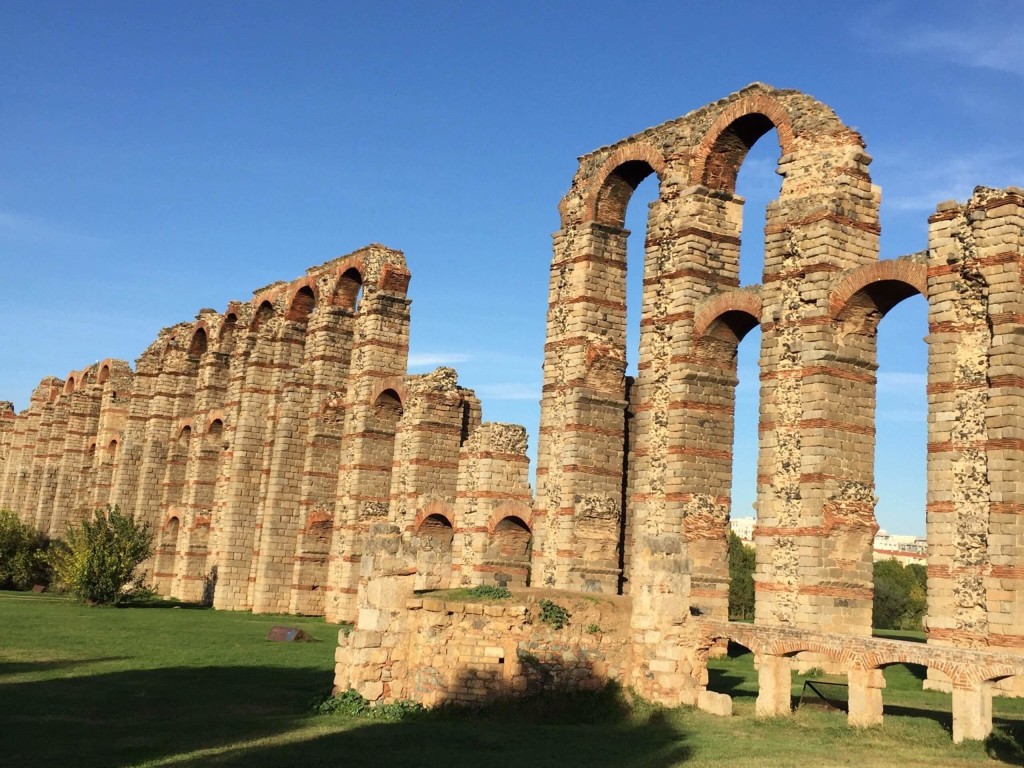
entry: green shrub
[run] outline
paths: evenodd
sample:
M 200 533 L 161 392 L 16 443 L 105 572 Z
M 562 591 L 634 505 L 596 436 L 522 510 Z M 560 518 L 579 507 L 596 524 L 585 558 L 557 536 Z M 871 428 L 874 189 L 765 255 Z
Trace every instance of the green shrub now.
M 557 631 L 567 625 L 571 614 L 564 608 L 547 599 L 543 599 L 538 602 L 541 609 L 540 620 Z
M 36 584 L 48 584 L 50 579 L 49 567 L 46 555 L 49 541 L 32 527 L 21 522 L 15 513 L 9 510 L 0 510 L 0 589 L 10 589 L 25 590 Z
M 94 513 L 92 519 L 83 521 L 77 526 L 69 526 L 66 539 L 53 548 L 51 558 L 56 577 L 61 584 L 81 599 L 90 603 L 118 603 L 130 598 L 142 585 L 136 575 L 137 567 L 151 555 L 153 538 L 148 525 L 121 513 L 118 506 L 109 506 Z
M 468 596 L 475 599 L 506 599 L 511 597 L 511 593 L 505 586 L 485 585 L 478 585 L 467 590 Z
M 598 634 L 603 631 L 599 624 L 595 623 L 589 623 L 586 629 L 587 633 L 592 634 Z
M 361 717 L 378 720 L 393 721 L 405 720 L 420 715 L 426 711 L 422 705 L 411 701 L 403 700 L 371 707 L 368 701 L 355 690 L 350 688 L 334 696 L 323 698 L 314 702 L 313 709 L 317 714 L 338 714 L 350 717 Z

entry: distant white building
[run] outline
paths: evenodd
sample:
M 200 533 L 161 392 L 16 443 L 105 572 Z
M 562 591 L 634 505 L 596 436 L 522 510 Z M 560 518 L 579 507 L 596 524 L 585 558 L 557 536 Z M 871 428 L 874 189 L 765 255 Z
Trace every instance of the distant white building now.
M 874 561 L 893 559 L 906 565 L 912 563 L 926 564 L 927 545 L 925 537 L 909 535 L 893 535 L 884 530 L 879 530 L 874 540 Z
M 927 551 L 926 538 L 921 536 L 907 535 L 893 535 L 884 530 L 879 530 L 874 540 L 873 555 L 875 561 L 890 559 L 894 559 L 904 564 L 915 563 L 925 564 Z M 730 524 L 732 532 L 746 544 L 754 546 L 754 531 L 756 523 L 756 518 L 752 517 L 731 518 Z
M 753 536 L 755 521 L 755 517 L 744 517 L 740 518 L 731 518 L 731 530 L 739 538 L 749 545 L 754 546 Z

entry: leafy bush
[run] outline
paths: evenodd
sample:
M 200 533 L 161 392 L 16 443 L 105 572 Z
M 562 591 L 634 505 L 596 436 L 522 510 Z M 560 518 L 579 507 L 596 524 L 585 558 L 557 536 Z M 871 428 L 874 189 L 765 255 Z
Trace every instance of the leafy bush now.
M 404 700 L 372 707 L 366 699 L 355 690 L 350 688 L 334 696 L 326 697 L 314 702 L 313 709 L 317 714 L 338 714 L 350 717 L 361 717 L 389 721 L 399 721 L 420 715 L 426 711 L 422 705 L 415 702 Z
M 564 608 L 547 599 L 543 599 L 538 602 L 541 609 L 540 620 L 557 631 L 567 625 L 571 614 Z
M 32 526 L 22 523 L 14 512 L 7 510 L 0 510 L 0 589 L 29 589 L 36 584 L 48 584 L 50 579 L 49 567 L 46 555 L 49 542 L 46 537 L 36 531 Z
M 95 512 L 92 519 L 83 521 L 77 526 L 69 526 L 66 539 L 53 548 L 51 560 L 58 581 L 81 599 L 91 603 L 119 603 L 131 597 L 142 585 L 136 574 L 137 567 L 151 555 L 153 538 L 148 525 L 121 513 L 118 506 L 108 506 Z

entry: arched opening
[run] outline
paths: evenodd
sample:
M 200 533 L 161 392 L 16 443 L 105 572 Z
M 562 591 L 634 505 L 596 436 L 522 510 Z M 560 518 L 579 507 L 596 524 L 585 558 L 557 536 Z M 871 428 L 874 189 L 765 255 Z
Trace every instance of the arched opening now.
M 363 288 L 363 279 L 361 273 L 355 268 L 349 268 L 340 276 L 335 295 L 335 305 L 353 312 L 358 311 L 359 301 L 361 297 Z
M 287 319 L 291 321 L 302 323 L 306 323 L 316 306 L 316 299 L 313 290 L 308 286 L 304 286 L 296 292 L 293 298 L 287 314 Z
M 97 379 L 97 383 L 101 385 L 106 383 L 109 378 L 110 370 L 108 365 L 103 365 L 100 370 Z
M 64 394 L 72 394 L 76 389 L 76 381 L 73 376 L 69 376 L 65 383 L 64 390 Z
M 234 335 L 237 325 L 237 315 L 233 312 L 227 314 L 224 319 L 219 332 L 220 352 L 227 353 L 231 351 L 234 339 Z
M 763 283 L 765 234 L 768 205 L 780 195 L 781 179 L 777 172 L 780 150 L 777 132 L 769 120 L 767 130 L 757 136 L 743 154 L 734 180 L 736 201 L 742 204 L 742 221 L 740 234 L 739 285 L 744 286 Z M 764 117 L 759 115 L 749 117 Z
M 107 458 L 105 459 L 109 462 L 113 462 L 117 452 L 118 445 L 118 441 L 116 439 L 110 441 L 107 446 L 106 452 Z
M 841 449 L 864 480 L 845 494 L 841 492 L 825 504 L 824 513 L 829 534 L 822 543 L 824 562 L 844 565 L 843 581 L 874 595 L 875 547 L 887 540 L 876 536 L 881 526 L 896 534 L 905 531 L 909 541 L 924 534 L 927 398 L 925 393 L 927 361 L 927 308 L 924 299 L 905 302 L 926 288 L 925 265 L 904 260 L 877 262 L 852 273 L 831 297 L 838 345 L 837 364 L 848 372 L 841 392 L 849 413 L 849 425 L 841 435 Z M 877 601 L 858 600 L 848 620 L 849 626 L 872 627 Z M 884 327 L 900 326 L 901 333 L 878 335 L 882 320 L 891 313 L 896 319 Z
M 421 590 L 447 589 L 450 585 L 452 570 L 452 544 L 454 536 L 453 526 L 445 516 L 435 513 L 426 517 L 419 526 L 416 537 L 417 547 L 415 588 Z
M 707 690 L 730 696 L 733 700 L 734 710 L 739 715 L 752 713 L 759 691 L 754 654 L 750 648 L 732 639 L 720 638 L 711 645 L 707 662 L 708 679 Z
M 756 409 L 754 404 L 753 427 L 744 432 L 737 425 L 738 398 L 737 393 L 738 354 L 743 340 L 760 325 L 761 301 L 755 294 L 745 291 L 734 291 L 718 295 L 696 313 L 693 351 L 696 362 L 693 385 L 701 400 L 693 405 L 692 427 L 700 432 L 702 442 L 701 471 L 708 479 L 690 504 L 683 521 L 683 536 L 687 543 L 691 570 L 691 610 L 721 619 L 752 620 L 754 607 L 752 542 L 753 522 L 736 528 L 749 534 L 745 541 L 734 538 L 730 524 L 731 519 L 745 520 L 737 512 L 737 497 L 749 508 L 753 502 L 754 486 L 751 467 L 738 479 L 735 448 L 739 446 L 744 457 L 756 463 L 757 448 Z M 735 489 L 742 485 L 746 495 L 736 496 Z
M 209 426 L 208 430 L 208 434 L 212 436 L 218 436 L 222 434 L 223 430 L 223 421 L 218 418 L 212 421 Z
M 259 332 L 270 320 L 274 315 L 274 309 L 272 304 L 268 301 L 263 301 L 258 308 L 254 316 L 251 328 L 255 332 Z
M 189 357 L 197 358 L 206 353 L 208 344 L 207 331 L 202 327 L 198 327 L 194 333 L 190 345 L 188 353 Z
M 521 517 L 510 515 L 501 519 L 493 528 L 488 539 L 486 560 L 483 564 L 496 585 L 514 588 L 530 586 L 530 561 L 532 542 L 532 534 L 529 526 Z

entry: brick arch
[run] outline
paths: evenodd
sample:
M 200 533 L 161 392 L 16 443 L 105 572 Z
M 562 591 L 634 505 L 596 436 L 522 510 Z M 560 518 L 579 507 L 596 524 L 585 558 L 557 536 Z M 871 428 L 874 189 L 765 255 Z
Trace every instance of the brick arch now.
M 584 216 L 586 221 L 595 221 L 610 226 L 623 227 L 625 211 L 634 190 L 652 172 L 658 176 L 659 182 L 664 179 L 666 164 L 663 154 L 649 144 L 635 142 L 624 145 L 613 151 L 594 176 L 584 197 Z
M 331 295 L 328 302 L 334 306 L 342 307 L 351 311 L 355 311 L 357 307 L 357 299 L 366 282 L 366 269 L 363 259 L 347 259 L 336 267 L 331 287 Z
M 405 386 L 403 377 L 387 377 L 379 382 L 373 391 L 369 401 L 371 405 L 375 405 L 381 395 L 386 391 L 390 390 L 394 391 L 403 407 L 407 402 L 407 391 Z
M 311 313 L 320 303 L 320 289 L 315 277 L 309 276 L 292 282 L 288 296 L 287 309 L 285 315 L 285 319 L 293 321 L 305 322 Z M 312 307 L 307 300 L 302 300 L 309 295 L 302 292 L 305 288 L 312 294 Z
M 177 513 L 169 513 L 164 519 L 160 528 L 161 532 L 166 532 L 170 527 L 172 522 L 177 522 L 180 530 L 181 522 L 180 515 Z
M 323 511 L 312 511 L 309 515 L 303 530 L 304 533 L 308 533 L 316 526 L 328 523 L 333 527 L 333 518 L 331 514 Z
M 871 651 L 857 656 L 853 666 L 868 670 L 877 669 L 896 664 L 912 664 L 938 670 L 944 673 L 952 680 L 962 679 L 964 671 L 964 666 L 930 658 L 927 654 L 923 654 L 907 649 L 896 651 L 886 649 Z
M 829 311 L 832 318 L 841 320 L 858 308 L 876 310 L 882 317 L 899 302 L 917 293 L 927 298 L 928 294 L 927 277 L 927 268 L 925 264 L 905 259 L 879 261 L 865 265 L 847 274 L 832 291 L 829 298 Z
M 444 518 L 455 531 L 455 520 L 454 511 L 451 505 L 446 502 L 434 499 L 429 501 L 417 511 L 412 526 L 412 531 L 419 531 L 425 520 L 432 516 L 439 516 Z
M 755 635 L 745 632 L 741 629 L 735 629 L 730 627 L 726 629 L 718 629 L 705 633 L 702 638 L 702 642 L 706 650 L 718 642 L 723 640 L 740 645 L 748 649 L 756 656 L 762 655 L 765 651 L 765 643 L 757 639 Z
M 787 109 L 772 96 L 766 93 L 755 93 L 740 98 L 723 109 L 691 154 L 691 178 L 693 182 L 714 189 L 723 189 L 731 193 L 735 191 L 736 175 L 748 151 L 758 139 L 773 128 L 777 131 L 782 156 L 790 154 L 795 150 L 795 134 L 793 122 Z
M 995 665 L 987 667 L 969 667 L 970 680 L 976 682 L 993 682 L 1007 678 L 1024 675 L 1024 660 L 1023 658 L 1020 666 L 1008 664 L 1002 665 Z
M 498 524 L 502 522 L 505 518 L 514 517 L 520 519 L 526 526 L 531 535 L 534 529 L 533 520 L 533 511 L 531 507 L 523 502 L 515 501 L 504 501 L 494 509 L 489 517 L 487 525 L 487 530 L 489 534 L 493 534 Z
M 766 643 L 764 652 L 776 656 L 792 656 L 798 653 L 807 652 L 823 655 L 833 660 L 842 662 L 847 660 L 848 654 L 842 647 L 812 640 L 790 639 L 782 639 Z
M 760 324 L 763 308 L 761 296 L 754 292 L 742 289 L 717 294 L 705 302 L 696 312 L 694 318 L 694 338 L 698 340 L 708 334 L 718 335 L 718 326 L 725 325 L 735 337 L 735 341 L 740 341 L 754 326 Z
M 262 298 L 258 297 L 253 300 L 255 308 L 250 325 L 251 330 L 257 331 L 267 322 L 278 314 L 278 309 L 270 298 L 264 297 Z
M 211 332 L 205 320 L 200 320 L 194 326 L 188 350 L 189 357 L 198 357 L 207 351 L 211 338 Z
M 215 421 L 221 421 L 222 428 L 226 423 L 226 418 L 223 409 L 214 409 L 208 413 L 205 421 L 204 434 L 209 433 L 211 427 Z

